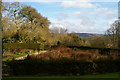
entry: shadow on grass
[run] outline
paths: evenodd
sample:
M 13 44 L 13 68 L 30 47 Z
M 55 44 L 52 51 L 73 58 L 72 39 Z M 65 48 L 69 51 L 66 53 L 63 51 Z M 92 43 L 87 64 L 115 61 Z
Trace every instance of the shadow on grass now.
M 3 77 L 2 80 L 120 80 L 120 73 L 107 73 L 109 74 L 104 74 L 94 75 L 90 75 L 76 76 L 17 76 Z
M 116 78 L 4 78 L 1 80 L 120 80 L 120 79 Z

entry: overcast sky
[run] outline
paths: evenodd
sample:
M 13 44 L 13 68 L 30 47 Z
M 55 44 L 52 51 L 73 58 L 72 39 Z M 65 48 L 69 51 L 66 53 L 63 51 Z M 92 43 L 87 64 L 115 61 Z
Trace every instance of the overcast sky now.
M 21 3 L 29 5 L 34 8 L 45 17 L 46 17 L 50 20 L 51 24 L 50 28 L 51 27 L 53 27 L 57 25 L 59 27 L 60 26 L 67 28 L 68 32 L 72 32 L 85 33 L 104 33 L 117 18 L 118 16 L 118 3 L 116 2 L 91 2 L 88 0 L 83 0 L 86 2 L 80 2 L 80 0 L 76 0 L 66 1 L 63 0 L 59 2 L 27 2 L 23 2 Z

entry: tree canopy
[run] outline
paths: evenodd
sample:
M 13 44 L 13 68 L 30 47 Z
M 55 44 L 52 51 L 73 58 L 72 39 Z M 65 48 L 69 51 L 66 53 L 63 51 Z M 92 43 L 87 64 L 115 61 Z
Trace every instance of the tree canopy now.
M 59 42 L 59 45 L 71 45 L 75 46 L 86 45 L 85 41 L 80 38 L 80 37 L 75 34 L 71 33 L 72 34 L 67 33 L 67 29 L 62 27 L 58 28 L 60 26 L 55 27 L 51 29 L 49 27 L 51 23 L 50 22 L 47 17 L 42 16 L 36 9 L 30 6 L 21 4 L 22 3 L 16 2 L 14 3 L 2 3 L 2 16 L 3 32 L 3 43 L 38 43 L 44 46 L 44 45 L 48 45 L 52 46 L 54 45 L 58 45 Z
M 49 26 L 50 22 L 47 18 L 42 16 L 41 14 L 37 12 L 37 10 L 29 6 L 25 5 L 15 2 L 16 3 L 3 3 L 2 10 L 3 18 L 2 16 L 3 28 L 3 36 L 4 40 L 6 39 L 10 39 L 14 38 L 14 41 L 11 41 L 13 42 L 15 41 L 19 42 L 23 41 L 21 42 L 35 42 L 42 41 L 46 40 L 47 37 L 49 32 Z

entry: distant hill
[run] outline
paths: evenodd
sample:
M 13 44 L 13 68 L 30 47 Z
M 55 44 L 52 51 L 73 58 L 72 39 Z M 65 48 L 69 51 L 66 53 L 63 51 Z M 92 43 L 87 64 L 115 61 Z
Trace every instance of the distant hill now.
M 82 38 L 85 38 L 91 36 L 103 35 L 104 34 L 100 34 L 90 33 L 74 33 L 76 34 Z

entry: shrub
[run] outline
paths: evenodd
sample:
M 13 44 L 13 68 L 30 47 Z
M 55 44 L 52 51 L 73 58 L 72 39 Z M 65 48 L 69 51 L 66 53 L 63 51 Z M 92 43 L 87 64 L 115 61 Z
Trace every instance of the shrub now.
M 10 70 L 13 75 L 72 75 L 70 74 L 75 75 L 79 75 L 77 74 L 82 75 L 86 74 L 101 73 L 118 72 L 120 72 L 119 66 L 120 60 L 99 60 L 92 62 L 85 61 L 75 60 L 64 58 L 59 59 L 55 60 L 48 60 L 34 59 L 30 59 L 30 57 L 28 61 L 27 59 L 25 60 L 17 61 L 13 61 L 7 62 L 7 66 L 8 64 L 9 66 L 11 70 Z
M 3 45 L 3 49 L 49 49 L 51 47 L 49 45 L 45 45 L 43 46 L 42 44 L 34 43 L 4 43 Z

